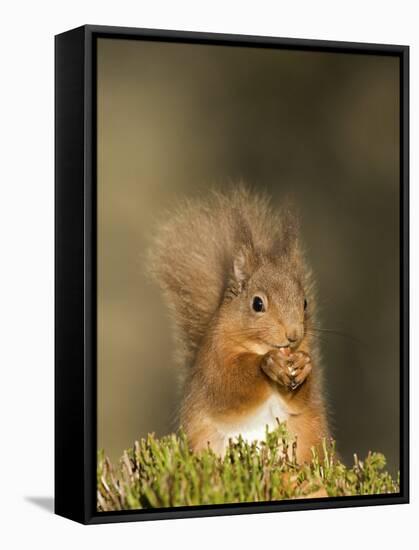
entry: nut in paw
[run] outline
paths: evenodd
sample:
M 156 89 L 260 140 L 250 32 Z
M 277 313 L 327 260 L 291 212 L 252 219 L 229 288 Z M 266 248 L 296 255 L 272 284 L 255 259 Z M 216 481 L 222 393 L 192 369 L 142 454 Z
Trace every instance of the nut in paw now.
M 311 359 L 307 353 L 300 351 L 291 353 L 288 349 L 285 353 L 282 348 L 269 351 L 263 358 L 261 366 L 266 375 L 274 381 L 292 391 L 298 388 L 305 380 L 312 370 Z

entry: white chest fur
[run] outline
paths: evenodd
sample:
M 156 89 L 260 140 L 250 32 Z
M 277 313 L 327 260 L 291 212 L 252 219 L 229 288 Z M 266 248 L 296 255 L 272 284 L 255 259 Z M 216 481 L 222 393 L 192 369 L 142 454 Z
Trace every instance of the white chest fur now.
M 277 427 L 277 421 L 283 422 L 287 420 L 290 414 L 283 400 L 277 395 L 272 395 L 257 409 L 247 416 L 241 418 L 234 423 L 223 423 L 218 426 L 218 430 L 223 440 L 224 449 L 228 442 L 229 438 L 236 439 L 240 433 L 246 441 L 251 442 L 256 440 L 260 441 L 265 439 L 266 429 L 266 425 L 270 431 Z

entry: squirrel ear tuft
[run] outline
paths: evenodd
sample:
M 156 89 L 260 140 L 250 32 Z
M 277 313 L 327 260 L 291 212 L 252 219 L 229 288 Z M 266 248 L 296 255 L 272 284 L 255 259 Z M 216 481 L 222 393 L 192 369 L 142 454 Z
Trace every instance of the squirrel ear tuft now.
M 274 247 L 274 252 L 276 256 L 285 256 L 292 260 L 299 256 L 299 219 L 298 212 L 294 204 L 288 199 L 285 202 L 280 212 L 281 228 L 281 236 Z
M 283 226 L 283 241 L 285 250 L 291 255 L 295 252 L 298 246 L 298 237 L 299 227 L 298 220 L 293 216 L 291 212 L 287 212 L 287 216 L 285 218 Z
M 244 246 L 238 251 L 235 257 L 233 263 L 233 271 L 234 277 L 237 283 L 242 286 L 245 281 L 249 279 L 252 272 L 252 268 L 253 264 L 252 259 L 254 255 L 251 250 Z

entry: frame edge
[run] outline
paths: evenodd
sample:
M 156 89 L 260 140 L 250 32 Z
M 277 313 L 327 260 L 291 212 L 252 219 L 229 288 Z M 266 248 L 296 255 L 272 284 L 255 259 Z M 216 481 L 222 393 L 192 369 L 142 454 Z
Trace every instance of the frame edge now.
M 55 384 L 55 470 L 54 474 L 55 496 L 54 513 L 82 523 L 86 522 L 84 498 L 85 491 L 84 424 L 85 383 L 84 379 L 85 363 L 84 356 L 85 336 L 84 309 L 83 304 L 85 295 L 84 270 L 84 173 L 85 147 L 84 129 L 85 107 L 84 90 L 85 86 L 84 67 L 84 27 L 55 36 Z

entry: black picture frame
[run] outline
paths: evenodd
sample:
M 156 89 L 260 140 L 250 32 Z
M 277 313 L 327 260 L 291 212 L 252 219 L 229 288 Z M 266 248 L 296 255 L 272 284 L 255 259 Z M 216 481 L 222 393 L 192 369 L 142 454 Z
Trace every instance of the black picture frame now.
M 55 280 L 55 513 L 85 524 L 224 515 L 405 503 L 409 502 L 409 50 L 407 46 L 217 34 L 86 25 L 55 36 L 55 39 Z M 285 48 L 295 50 L 362 53 L 383 56 L 398 56 L 400 60 L 400 238 L 401 311 L 400 316 L 401 367 L 400 378 L 400 493 L 396 494 L 260 503 L 251 503 L 113 512 L 96 512 L 96 429 L 97 411 L 96 388 L 96 168 L 96 41 L 102 37 L 141 40 L 246 46 L 261 48 Z

